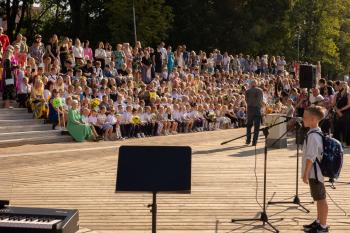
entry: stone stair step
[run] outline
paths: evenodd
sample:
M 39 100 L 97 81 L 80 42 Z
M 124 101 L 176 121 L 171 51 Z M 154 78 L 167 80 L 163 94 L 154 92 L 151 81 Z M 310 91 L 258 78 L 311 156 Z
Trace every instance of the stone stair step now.
M 39 124 L 43 125 L 44 124 L 44 120 L 42 119 L 8 119 L 6 120 L 0 119 L 0 126 L 10 126 L 27 125 L 35 125 Z
M 33 125 L 22 125 L 4 126 L 0 126 L 0 133 L 21 132 L 28 131 L 44 131 L 53 129 L 51 124 L 35 124 Z
M 11 108 L 13 109 L 5 108 L 0 108 L 0 116 L 3 113 L 11 113 L 11 112 L 23 114 L 21 113 L 28 113 L 28 109 L 24 108 Z
M 3 113 L 5 114 L 0 113 L 0 120 L 14 120 L 18 119 L 16 120 L 29 119 L 33 119 L 33 114 L 29 113 L 21 114 L 15 113 L 11 112 L 13 113 Z
M 57 130 L 47 130 L 45 131 L 30 131 L 14 132 L 10 132 L 0 133 L 0 140 L 20 139 L 22 138 L 24 138 L 22 139 L 29 138 L 45 137 L 54 136 L 62 136 L 61 131 Z
M 71 136 L 54 135 L 52 136 L 46 136 L 26 138 L 14 139 L 4 140 L 0 140 L 0 148 L 9 147 L 19 146 L 31 144 L 35 145 L 38 144 L 50 144 L 68 142 L 72 142 L 73 140 Z M 0 156 L 1 158 L 1 154 Z

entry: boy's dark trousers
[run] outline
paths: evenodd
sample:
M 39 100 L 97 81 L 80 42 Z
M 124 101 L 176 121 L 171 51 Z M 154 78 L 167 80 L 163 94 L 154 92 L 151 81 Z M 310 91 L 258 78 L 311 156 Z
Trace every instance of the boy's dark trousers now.
M 21 93 L 17 94 L 17 102 L 19 103 L 19 107 L 21 108 L 25 108 L 27 104 L 26 103 L 28 98 L 28 94 L 26 93 Z
M 141 130 L 141 131 L 145 133 L 145 135 L 150 136 L 155 136 L 157 131 L 157 123 L 153 123 L 149 122 L 150 123 L 147 123 L 144 125 L 143 126 Z
M 186 123 L 185 122 L 177 121 L 176 121 L 178 124 L 178 129 L 177 129 L 179 133 L 183 133 L 184 132 L 186 127 Z
M 59 122 L 58 120 L 54 120 L 52 123 L 52 129 L 55 130 Z
M 122 136 L 122 137 L 126 138 L 124 137 L 131 137 L 132 133 L 132 124 L 121 124 L 120 127 L 121 132 Z
M 201 119 L 197 119 L 194 121 L 193 128 L 195 129 L 203 127 L 203 120 Z

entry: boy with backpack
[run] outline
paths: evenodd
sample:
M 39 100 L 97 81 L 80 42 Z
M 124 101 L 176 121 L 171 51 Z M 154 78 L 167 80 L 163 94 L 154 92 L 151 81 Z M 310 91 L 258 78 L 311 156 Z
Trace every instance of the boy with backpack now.
M 311 195 L 313 199 L 317 204 L 317 219 L 312 223 L 308 225 L 304 225 L 305 232 L 316 233 L 328 233 L 329 231 L 327 224 L 328 206 L 326 198 L 326 192 L 324 184 L 324 177 L 321 170 L 319 163 L 315 161 L 321 161 L 323 158 L 323 138 L 321 129 L 319 127 L 319 122 L 324 118 L 325 112 L 324 108 L 317 106 L 311 107 L 305 110 L 303 118 L 304 126 L 310 129 L 307 134 L 306 140 L 304 144 L 303 152 L 302 169 L 302 179 L 305 184 L 309 184 L 310 188 Z

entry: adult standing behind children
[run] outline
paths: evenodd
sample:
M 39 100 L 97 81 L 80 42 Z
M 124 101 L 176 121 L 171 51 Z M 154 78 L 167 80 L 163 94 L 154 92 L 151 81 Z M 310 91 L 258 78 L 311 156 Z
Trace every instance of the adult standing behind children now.
M 263 92 L 259 87 L 258 89 L 257 84 L 255 80 L 252 80 L 250 84 L 250 89 L 247 90 L 245 94 L 245 98 L 247 103 L 248 108 L 247 111 L 247 125 L 246 130 L 247 128 L 246 139 L 246 144 L 249 145 L 251 141 L 251 129 L 254 124 L 254 133 L 252 145 L 254 146 L 257 144 L 259 133 L 262 116 L 261 113 L 261 109 L 263 105 Z
M 314 200 L 317 204 L 317 219 L 312 223 L 308 225 L 304 225 L 304 231 L 312 233 L 328 233 L 329 231 L 327 226 L 328 206 L 326 199 L 326 192 L 324 184 L 324 178 L 318 164 L 314 164 L 317 158 L 320 162 L 322 160 L 323 146 L 322 137 L 318 134 L 322 132 L 319 126 L 319 122 L 324 118 L 325 114 L 325 109 L 319 106 L 309 107 L 309 108 L 305 110 L 303 118 L 304 126 L 310 128 L 307 134 L 307 137 L 303 148 L 302 171 L 302 179 L 305 184 L 309 184 L 310 188 L 311 195 Z

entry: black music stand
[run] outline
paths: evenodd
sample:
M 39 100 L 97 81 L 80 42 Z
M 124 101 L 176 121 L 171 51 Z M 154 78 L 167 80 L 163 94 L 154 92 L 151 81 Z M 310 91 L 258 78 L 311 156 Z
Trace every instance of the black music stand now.
M 157 193 L 161 192 L 172 193 L 191 193 L 191 163 L 192 153 L 190 147 L 166 146 L 121 146 L 119 150 L 118 167 L 116 185 L 116 192 L 151 192 L 153 195 L 153 203 L 148 206 L 152 214 L 152 233 L 156 233 L 157 219 Z

